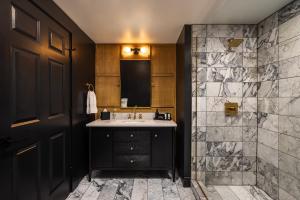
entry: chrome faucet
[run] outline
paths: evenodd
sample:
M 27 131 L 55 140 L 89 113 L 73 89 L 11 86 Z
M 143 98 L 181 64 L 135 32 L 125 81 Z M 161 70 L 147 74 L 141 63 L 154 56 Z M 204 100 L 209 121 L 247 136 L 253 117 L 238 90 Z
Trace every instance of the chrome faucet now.
M 137 119 L 136 114 L 137 106 L 134 106 L 134 114 L 133 119 L 136 120 Z

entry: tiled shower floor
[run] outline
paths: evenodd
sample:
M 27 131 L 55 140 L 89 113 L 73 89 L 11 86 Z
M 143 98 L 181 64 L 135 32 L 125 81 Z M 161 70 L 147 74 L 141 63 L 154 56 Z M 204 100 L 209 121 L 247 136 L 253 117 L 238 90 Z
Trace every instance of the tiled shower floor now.
M 206 189 L 207 194 L 209 200 L 273 200 L 266 193 L 254 186 L 208 186 Z

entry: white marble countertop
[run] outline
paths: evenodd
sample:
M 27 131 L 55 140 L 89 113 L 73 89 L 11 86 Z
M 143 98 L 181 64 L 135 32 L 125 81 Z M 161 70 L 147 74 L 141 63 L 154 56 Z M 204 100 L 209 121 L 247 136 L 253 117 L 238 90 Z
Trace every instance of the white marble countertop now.
M 88 127 L 177 127 L 177 124 L 173 121 L 154 120 L 148 120 L 150 119 L 144 120 L 102 120 L 98 119 L 96 120 L 91 122 L 85 125 Z

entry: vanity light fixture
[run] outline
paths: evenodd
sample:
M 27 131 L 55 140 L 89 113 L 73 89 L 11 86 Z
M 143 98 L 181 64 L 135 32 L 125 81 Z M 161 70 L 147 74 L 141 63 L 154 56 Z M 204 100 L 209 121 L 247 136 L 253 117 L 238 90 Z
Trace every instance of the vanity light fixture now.
M 150 57 L 150 46 L 148 45 L 122 45 L 121 52 L 122 59 L 149 59 Z
M 133 54 L 137 55 L 140 54 L 146 54 L 147 52 L 147 48 L 145 47 L 139 48 L 135 48 L 125 47 L 124 50 L 125 53 L 129 54 L 133 52 Z

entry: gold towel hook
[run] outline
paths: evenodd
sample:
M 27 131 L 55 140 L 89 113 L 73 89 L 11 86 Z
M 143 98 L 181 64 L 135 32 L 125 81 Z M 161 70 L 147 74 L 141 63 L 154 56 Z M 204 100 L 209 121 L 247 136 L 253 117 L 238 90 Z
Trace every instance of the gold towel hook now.
M 86 86 L 87 86 L 89 91 L 94 91 L 94 87 L 93 84 L 87 83 L 86 82 Z

